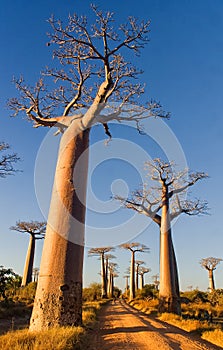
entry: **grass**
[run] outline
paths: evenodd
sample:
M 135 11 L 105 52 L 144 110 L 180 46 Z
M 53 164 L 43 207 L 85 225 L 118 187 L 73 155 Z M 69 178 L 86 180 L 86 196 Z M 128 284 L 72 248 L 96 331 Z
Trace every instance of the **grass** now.
M 158 301 L 158 299 L 152 299 L 148 301 L 146 300 L 138 299 L 132 300 L 129 304 L 138 310 L 143 312 L 149 315 L 150 314 L 152 314 L 157 313 Z
M 202 337 L 203 339 L 208 341 L 218 346 L 223 347 L 223 331 L 220 329 L 216 329 L 212 331 L 206 331 L 202 333 Z
M 59 328 L 53 328 L 47 331 L 35 332 L 30 333 L 28 329 L 20 331 L 10 332 L 0 337 L 0 349 L 9 350 L 13 349 L 14 350 L 56 350 L 81 349 L 83 345 L 83 337 L 85 330 L 81 327 L 61 327 Z
M 71 349 L 76 350 L 84 350 L 88 349 L 88 345 L 87 328 L 92 327 L 96 319 L 96 315 L 101 306 L 106 301 L 100 301 L 96 302 L 89 302 L 84 304 L 83 309 L 83 327 L 59 327 L 39 332 L 29 332 L 29 329 L 14 331 L 10 331 L 0 337 L 0 349 L 9 350 L 67 350 Z
M 204 330 L 214 330 L 212 329 L 216 327 L 212 325 L 211 325 L 206 321 L 194 320 L 196 319 L 189 320 L 177 315 L 169 313 L 163 313 L 162 315 L 157 318 L 162 321 L 163 321 L 178 327 L 188 332 L 200 332 Z

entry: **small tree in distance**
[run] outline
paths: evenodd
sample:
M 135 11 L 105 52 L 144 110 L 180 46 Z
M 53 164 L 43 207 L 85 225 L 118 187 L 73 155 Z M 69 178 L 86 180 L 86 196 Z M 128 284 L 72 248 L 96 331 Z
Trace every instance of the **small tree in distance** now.
M 28 283 L 32 282 L 33 267 L 35 251 L 35 244 L 36 240 L 43 239 L 45 234 L 46 226 L 46 222 L 30 221 L 31 222 L 22 221 L 18 221 L 15 226 L 11 226 L 10 229 L 21 233 L 27 233 L 30 235 L 30 239 L 26 257 L 22 281 L 22 286 L 26 286 Z
M 159 185 L 158 186 L 149 188 L 145 185 L 140 189 L 135 191 L 131 198 L 126 199 L 116 195 L 116 199 L 120 200 L 126 208 L 134 210 L 151 218 L 159 226 L 160 236 L 160 280 L 159 297 L 160 303 L 159 312 L 169 312 L 181 314 L 180 297 L 177 264 L 172 240 L 171 221 L 183 213 L 189 215 L 197 215 L 202 213 L 206 213 L 207 207 L 207 203 L 199 200 L 192 201 L 181 198 L 187 189 L 192 186 L 198 181 L 208 176 L 203 172 L 197 172 L 191 173 L 187 176 L 189 170 L 176 171 L 173 162 L 167 162 L 157 158 L 150 162 L 145 163 L 150 179 Z
M 88 255 L 91 256 L 100 256 L 101 264 L 101 291 L 102 289 L 101 296 L 103 298 L 107 298 L 107 278 L 106 273 L 105 258 L 105 254 L 109 252 L 114 250 L 114 248 L 112 247 L 100 247 L 96 248 L 92 248 L 88 251 Z
M 223 260 L 220 258 L 209 257 L 207 258 L 203 258 L 200 262 L 201 266 L 207 270 L 208 271 L 209 279 L 209 291 L 212 292 L 215 290 L 214 273 L 213 271 L 216 270 L 217 265 Z
M 120 245 L 120 248 L 122 248 L 130 251 L 131 253 L 130 273 L 130 290 L 129 299 L 130 301 L 134 299 L 135 297 L 135 254 L 138 252 L 149 252 L 149 248 L 144 245 L 137 242 L 133 242 L 131 243 L 125 243 Z

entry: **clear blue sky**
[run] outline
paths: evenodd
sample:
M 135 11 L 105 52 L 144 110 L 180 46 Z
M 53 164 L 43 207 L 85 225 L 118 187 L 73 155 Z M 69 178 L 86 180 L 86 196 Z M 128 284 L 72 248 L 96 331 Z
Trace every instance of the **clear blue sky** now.
M 208 285 L 208 277 L 206 271 L 202 270 L 198 263 L 201 258 L 211 256 L 223 258 L 222 205 L 222 190 L 221 185 L 223 169 L 222 155 L 223 133 L 222 113 L 223 109 L 223 4 L 221 0 L 181 0 L 170 0 L 120 1 L 114 0 L 106 5 L 104 1 L 97 1 L 98 6 L 115 12 L 117 20 L 121 22 L 130 15 L 151 20 L 150 42 L 143 51 L 137 63 L 144 71 L 142 79 L 146 84 L 148 96 L 159 100 L 167 111 L 171 111 L 171 120 L 166 123 L 179 140 L 185 154 L 188 165 L 191 169 L 208 172 L 210 178 L 196 185 L 193 192 L 195 196 L 208 200 L 211 215 L 204 217 L 181 217 L 173 227 L 173 236 L 180 274 L 181 288 L 185 290 L 189 285 L 205 290 Z M 0 66 L 1 93 L 0 98 L 0 140 L 10 143 L 14 151 L 18 152 L 23 161 L 18 165 L 24 172 L 0 181 L 1 204 L 0 247 L 0 264 L 12 268 L 18 273 L 22 273 L 29 236 L 10 231 L 9 227 L 19 220 L 42 220 L 43 216 L 37 202 L 34 183 L 34 170 L 37 154 L 47 130 L 33 129 L 31 123 L 21 118 L 12 119 L 6 107 L 7 99 L 16 95 L 16 91 L 11 83 L 12 77 L 23 75 L 27 82 L 33 83 L 38 77 L 40 71 L 51 61 L 51 50 L 46 46 L 47 38 L 46 33 L 50 30 L 47 20 L 52 13 L 57 17 L 65 21 L 69 13 L 89 14 L 90 1 L 52 0 L 29 1 L 25 0 L 2 0 L 0 14 L 1 47 Z M 96 168 L 91 177 L 92 188 L 97 198 L 102 201 L 109 201 L 112 182 L 114 190 L 127 187 L 114 180 L 121 179 L 127 183 L 130 190 L 136 188 L 141 179 L 133 167 L 134 157 L 129 161 L 117 159 L 110 161 L 110 156 Z M 105 228 L 97 245 L 106 245 L 115 232 L 107 233 L 106 228 L 119 225 L 131 216 L 123 209 L 118 211 L 113 215 L 88 212 L 87 225 Z M 135 239 L 151 247 L 151 253 L 137 257 L 145 260 L 147 265 L 153 269 L 150 276 L 159 272 L 158 240 L 158 228 L 152 224 Z M 148 139 L 139 137 L 134 130 L 113 126 L 112 131 L 115 145 L 115 138 L 122 138 L 132 142 L 148 152 L 150 157 L 160 156 L 160 150 Z M 84 276 L 85 286 L 94 281 L 99 281 L 99 261 L 95 258 L 88 258 L 86 253 Z M 119 286 L 123 287 L 122 276 L 129 262 L 129 254 L 116 249 L 117 263 L 123 266 L 120 270 Z M 223 262 L 216 271 L 216 286 L 223 289 Z M 92 131 L 92 144 L 105 138 L 102 129 L 98 127 Z M 137 222 L 132 228 L 132 232 L 124 232 L 119 241 L 130 236 L 137 236 Z M 35 266 L 39 266 L 42 245 L 38 241 L 35 262 Z M 110 154 L 113 146 L 104 147 L 100 145 L 98 154 L 106 157 L 106 151 Z M 52 178 L 52 172 L 47 164 L 42 164 L 42 172 Z M 89 227 L 86 234 L 88 243 L 94 241 Z M 91 156 L 91 165 L 96 162 L 92 151 Z M 146 280 L 149 284 L 151 280 L 148 274 Z M 55 161 L 55 155 L 52 155 L 52 165 Z M 114 159 L 121 156 L 115 153 Z M 142 154 L 138 159 L 145 160 Z

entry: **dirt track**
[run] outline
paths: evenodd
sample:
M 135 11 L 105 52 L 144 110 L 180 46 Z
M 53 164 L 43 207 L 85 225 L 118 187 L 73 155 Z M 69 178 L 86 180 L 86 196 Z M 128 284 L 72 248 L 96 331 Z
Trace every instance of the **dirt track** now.
M 99 316 L 99 320 L 96 332 L 92 337 L 91 350 L 167 350 L 171 349 L 178 350 L 208 350 L 221 349 L 221 348 L 199 339 L 199 337 L 189 335 L 188 333 L 175 327 L 159 321 L 154 318 L 149 317 L 125 304 L 123 301 L 116 301 L 115 304 L 110 303 L 102 309 L 102 311 Z

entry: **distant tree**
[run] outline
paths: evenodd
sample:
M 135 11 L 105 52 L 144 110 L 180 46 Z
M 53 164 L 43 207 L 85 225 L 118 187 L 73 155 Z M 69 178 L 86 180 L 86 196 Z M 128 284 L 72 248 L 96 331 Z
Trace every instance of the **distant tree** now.
M 160 285 L 159 278 L 159 274 L 154 275 L 152 276 L 153 282 L 157 291 L 159 288 L 159 283 Z
M 123 276 L 125 280 L 125 293 L 127 293 L 129 289 L 129 279 L 130 275 L 128 274 L 129 275 L 125 275 Z
M 120 248 L 122 248 L 130 251 L 131 253 L 130 273 L 130 292 L 129 299 L 132 300 L 135 298 L 135 254 L 138 252 L 148 252 L 149 250 L 149 248 L 144 245 L 137 242 L 133 242 L 131 243 L 125 243 L 120 245 Z
M 30 239 L 26 257 L 22 281 L 22 286 L 26 286 L 28 283 L 32 282 L 32 278 L 33 268 L 35 249 L 35 244 L 36 240 L 43 239 L 45 234 L 46 226 L 46 222 L 31 221 L 29 222 L 21 221 L 17 221 L 15 226 L 11 226 L 10 229 L 21 233 L 27 233 L 30 235 Z
M 108 292 L 108 285 L 109 269 L 109 265 L 110 261 L 116 258 L 114 255 L 110 254 L 105 254 L 104 258 L 105 260 L 105 275 L 107 290 L 107 294 Z
M 152 270 L 150 268 L 142 267 L 140 266 L 138 273 L 139 273 L 140 279 L 140 289 L 142 290 L 144 286 L 144 275 Z
M 101 289 L 102 287 L 101 293 L 101 297 L 103 298 L 107 298 L 107 282 L 106 278 L 105 259 L 105 254 L 109 252 L 114 250 L 114 248 L 112 247 L 99 247 L 97 248 L 92 248 L 88 251 L 88 255 L 91 256 L 99 256 L 101 261 Z
M 83 288 L 83 300 L 84 302 L 89 301 L 93 301 L 100 300 L 101 298 L 101 284 L 94 282 L 87 286 L 89 287 Z
M 219 258 L 209 257 L 207 258 L 203 258 L 200 262 L 201 266 L 207 270 L 208 271 L 209 279 L 209 291 L 212 292 L 215 290 L 214 273 L 213 271 L 216 270 L 217 265 L 223 260 Z
M 10 148 L 9 144 L 8 144 L 4 142 L 0 142 L 0 178 L 5 178 L 6 176 L 14 174 L 14 173 L 18 171 L 14 168 L 14 166 L 20 159 L 17 154 L 18 153 L 8 153 L 8 151 Z
M 33 273 L 33 282 L 37 282 L 38 280 L 39 272 L 39 268 L 33 268 L 32 275 Z
M 118 267 L 117 263 L 109 263 L 108 268 L 109 273 L 108 278 L 108 289 L 107 287 L 108 293 L 108 297 L 111 298 L 114 296 L 114 278 L 118 276 L 117 273 L 117 265 Z
M 14 271 L 10 268 L 4 268 L 4 266 L 0 266 L 0 296 L 5 300 L 7 300 L 6 290 L 12 287 L 13 287 L 13 280 L 19 275 L 16 275 Z
M 139 260 L 135 260 L 136 270 L 135 268 L 136 272 L 136 290 L 140 289 L 139 288 L 139 269 L 140 265 L 144 264 L 146 262 Z
M 122 202 L 125 207 L 134 210 L 151 218 L 155 223 L 159 225 L 160 233 L 160 282 L 159 295 L 160 303 L 159 312 L 169 312 L 181 314 L 180 297 L 177 264 L 172 240 L 171 221 L 181 214 L 196 215 L 207 212 L 207 203 L 199 200 L 192 201 L 181 198 L 185 191 L 192 186 L 198 181 L 209 176 L 203 172 L 188 173 L 187 169 L 180 171 L 176 170 L 173 162 L 166 162 L 156 157 L 151 163 L 150 161 L 145 163 L 148 170 L 148 174 L 154 182 L 158 183 L 158 186 L 149 188 L 146 185 L 142 188 L 134 192 L 131 198 L 126 199 L 116 195 L 116 199 Z

